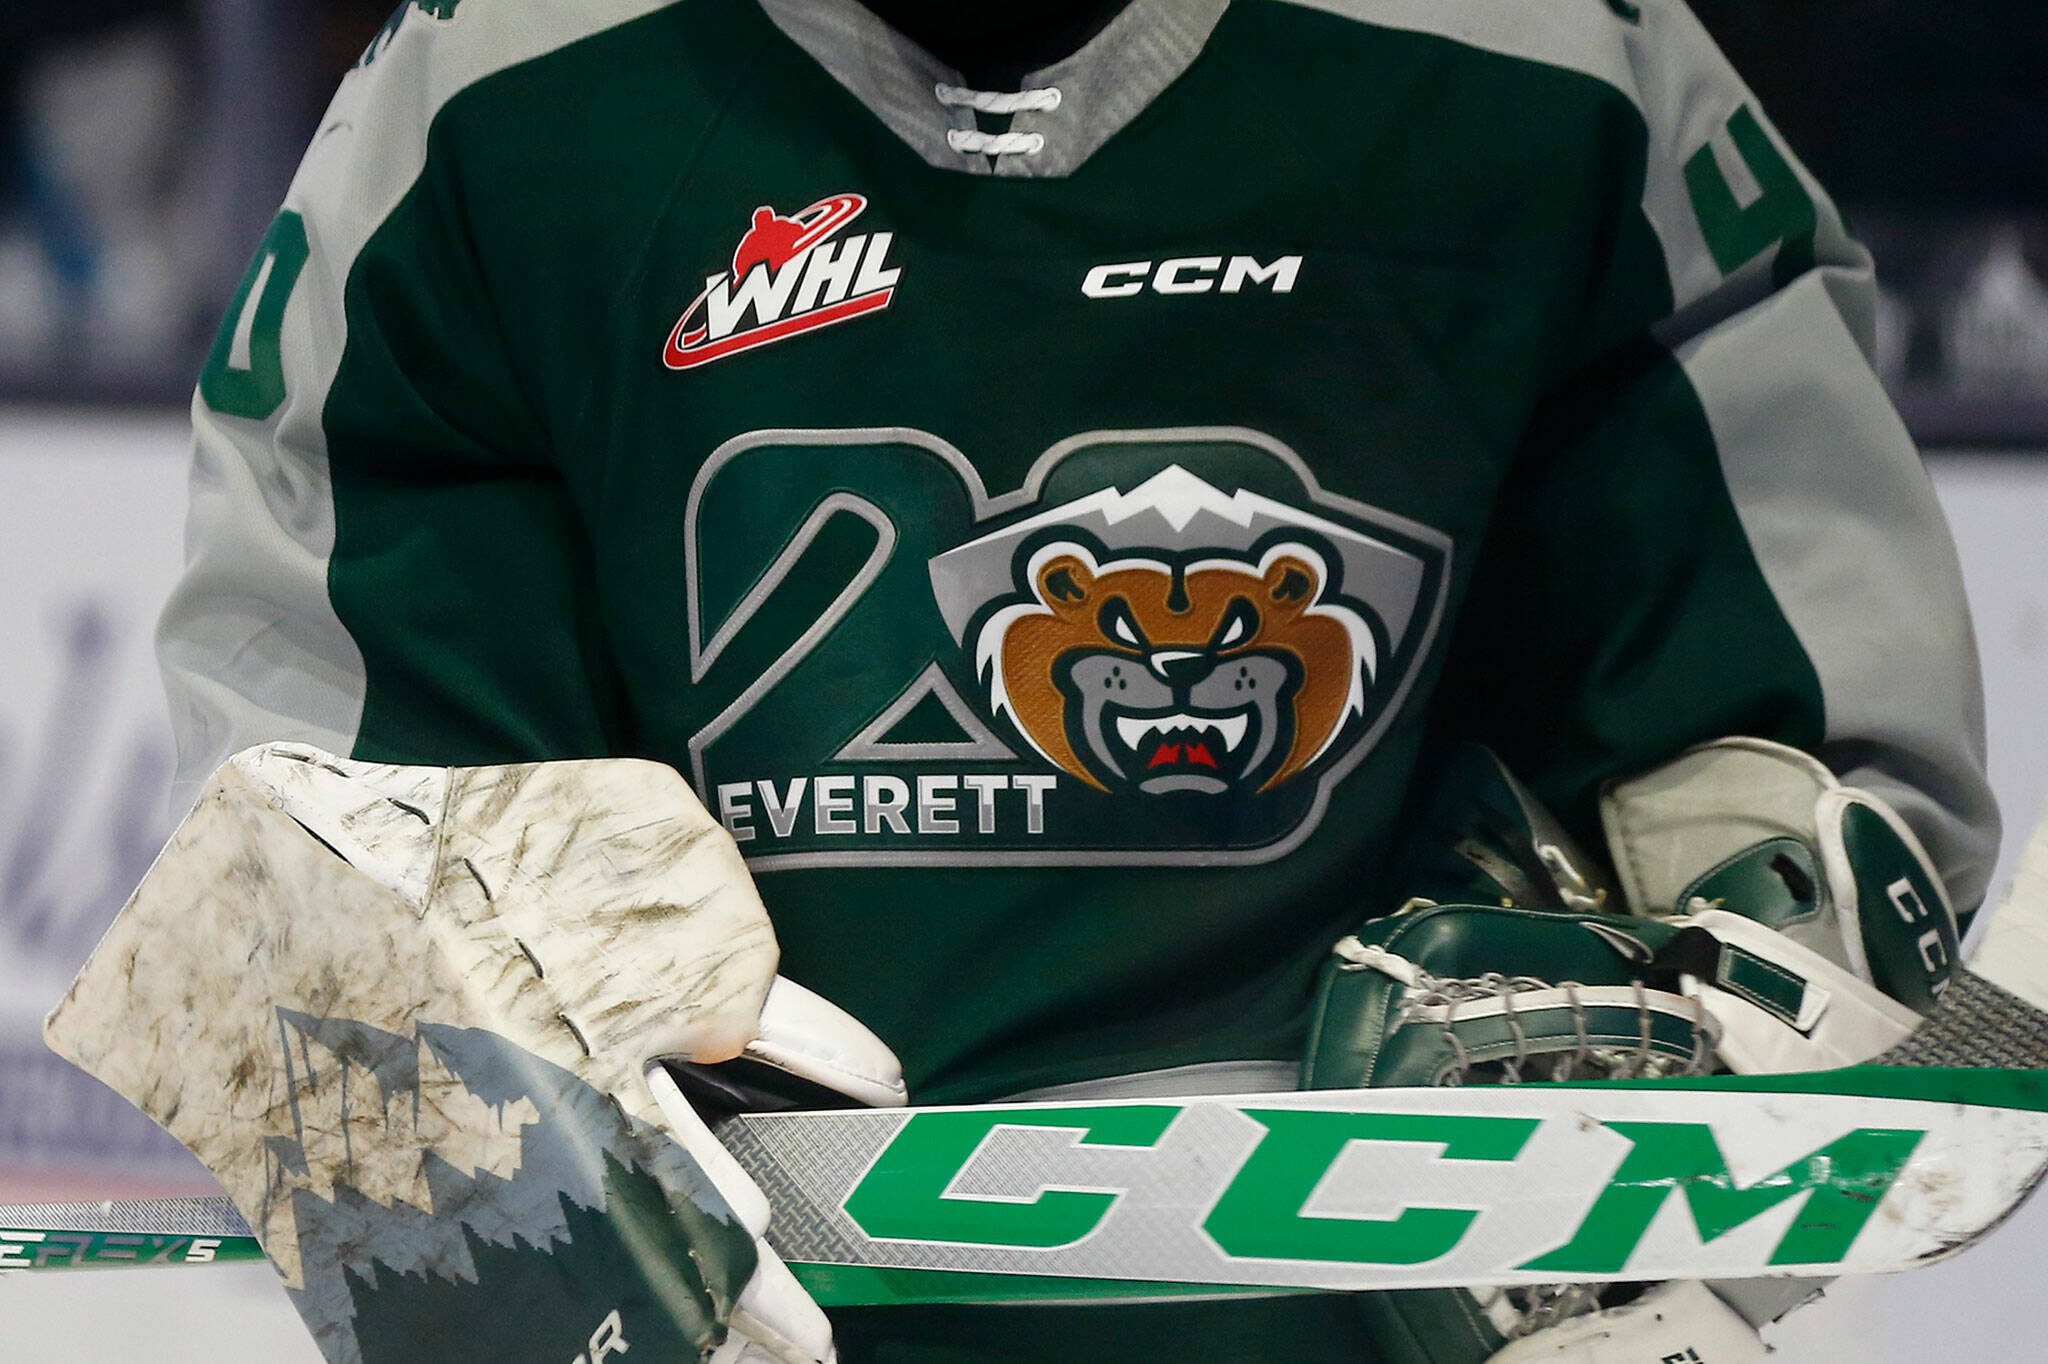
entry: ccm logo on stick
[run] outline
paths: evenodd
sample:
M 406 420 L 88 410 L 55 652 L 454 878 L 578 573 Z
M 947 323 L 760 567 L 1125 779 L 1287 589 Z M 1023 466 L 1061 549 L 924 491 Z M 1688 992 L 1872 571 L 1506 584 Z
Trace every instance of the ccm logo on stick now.
M 1275 293 L 1291 293 L 1303 259 L 1298 255 L 1284 256 L 1265 264 L 1254 257 L 1241 255 L 1226 259 L 1220 256 L 1175 258 L 1158 262 L 1142 261 L 1098 265 L 1087 272 L 1081 290 L 1089 298 L 1131 297 L 1147 290 L 1164 295 L 1193 295 L 1217 291 L 1228 294 L 1240 293 L 1249 285 L 1263 285 Z

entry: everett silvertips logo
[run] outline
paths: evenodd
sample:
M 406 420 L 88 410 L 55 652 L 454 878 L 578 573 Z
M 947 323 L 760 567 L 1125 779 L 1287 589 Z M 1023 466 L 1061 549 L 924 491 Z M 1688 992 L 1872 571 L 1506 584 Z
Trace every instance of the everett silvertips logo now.
M 985 600 L 963 627 L 992 713 L 1008 716 L 1030 747 L 1061 771 L 1098 792 L 1249 794 L 1283 787 L 1328 751 L 1349 719 L 1363 716 L 1386 649 L 1376 611 L 1339 593 L 1344 557 L 1379 548 L 1341 527 L 1245 491 L 1226 494 L 1176 463 L 1127 492 L 1106 489 L 936 558 L 931 569 L 949 601 L 985 590 Z
M 700 471 L 688 514 L 690 678 L 708 709 L 690 744 L 693 779 L 756 869 L 829 864 L 1213 865 L 1270 861 L 1298 845 L 1401 712 L 1441 618 L 1453 545 L 1440 531 L 1323 488 L 1308 465 L 1278 440 L 1240 427 L 1087 432 L 1050 446 L 1014 490 L 992 493 L 962 451 L 920 430 L 762 431 L 727 441 Z M 749 665 L 725 661 L 740 648 L 756 650 Z
M 730 272 L 711 276 L 675 325 L 665 346 L 665 363 L 671 370 L 687 370 L 889 307 L 902 271 L 886 266 L 893 233 L 838 235 L 868 207 L 864 195 L 834 194 L 786 217 L 767 206 L 758 207 L 733 256 Z

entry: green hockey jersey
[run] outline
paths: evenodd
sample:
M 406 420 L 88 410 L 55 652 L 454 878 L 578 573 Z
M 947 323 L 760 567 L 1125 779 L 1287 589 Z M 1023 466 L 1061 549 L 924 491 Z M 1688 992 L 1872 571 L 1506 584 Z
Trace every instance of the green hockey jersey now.
M 1211 1063 L 1292 1063 L 1315 970 L 1333 939 L 1404 897 L 1380 870 L 1420 755 L 1453 738 L 1486 741 L 1581 829 L 1601 784 L 1724 734 L 1792 742 L 1904 810 L 1967 908 L 1981 895 L 1995 845 L 1974 654 L 1953 548 L 1913 446 L 1866 360 L 1876 299 L 1868 259 L 1679 0 L 1137 0 L 1080 52 L 1009 91 L 977 91 L 849 0 L 413 0 L 348 76 L 223 327 L 198 391 L 190 564 L 160 634 L 187 781 L 253 742 L 297 738 L 365 758 L 454 765 L 628 753 L 674 764 L 741 843 L 778 925 L 785 972 L 860 1016 L 900 1053 L 919 1100 L 971 1099 Z

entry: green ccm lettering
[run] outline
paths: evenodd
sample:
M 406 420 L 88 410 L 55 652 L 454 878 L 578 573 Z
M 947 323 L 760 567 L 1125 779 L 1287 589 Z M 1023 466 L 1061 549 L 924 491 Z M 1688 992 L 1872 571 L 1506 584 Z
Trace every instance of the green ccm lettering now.
M 1354 1142 L 1420 1143 L 1441 1146 L 1443 1159 L 1513 1162 L 1540 1125 L 1540 1119 L 1454 1115 L 1247 1109 L 1244 1114 L 1269 1129 L 1204 1223 L 1204 1230 L 1231 1257 L 1403 1265 L 1422 1263 L 1443 1256 L 1457 1245 L 1480 1214 L 1477 1210 L 1411 1206 L 1390 1219 L 1307 1216 L 1301 1211 L 1340 1155 Z
M 1006 1127 L 1043 1128 L 1077 1132 L 1076 1144 L 1107 1147 L 1152 1147 L 1182 1110 L 1175 1106 L 1136 1105 L 1077 1108 L 934 1111 L 912 1115 L 843 1205 L 847 1214 L 871 1238 L 1038 1248 L 1060 1247 L 1081 1240 L 1096 1228 L 1119 1196 L 1117 1192 L 1041 1189 L 1033 1200 L 1020 1201 L 950 1195 L 947 1191 L 994 1131 Z
M 1793 1198 L 1806 1201 L 1769 1260 L 1772 1265 L 1828 1264 L 1843 1260 L 1927 1133 L 1901 1129 L 1857 1129 L 1745 1187 L 1737 1183 L 1710 1128 L 1704 1124 L 1615 1121 L 1607 1125 L 1634 1145 L 1568 1244 L 1524 1265 L 1526 1269 L 1567 1274 L 1620 1274 L 1667 1198 L 1682 1191 L 1702 1242 L 1710 1242 Z

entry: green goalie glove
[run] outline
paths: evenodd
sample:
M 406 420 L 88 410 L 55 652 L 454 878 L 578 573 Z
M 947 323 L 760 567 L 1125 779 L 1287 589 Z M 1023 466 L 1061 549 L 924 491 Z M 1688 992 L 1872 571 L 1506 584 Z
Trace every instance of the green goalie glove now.
M 1906 824 L 1876 795 L 1843 786 L 1812 757 L 1767 741 L 1734 738 L 1703 746 L 1606 792 L 1601 811 L 1618 886 L 1488 751 L 1470 747 L 1452 753 L 1412 821 L 1406 904 L 1337 944 L 1319 990 L 1302 1076 L 1303 1088 L 1392 1087 L 1811 1071 L 1867 1062 L 1906 1038 L 1948 985 L 1959 953 L 1960 925 L 1931 862 Z M 1691 1283 L 1624 1289 L 1572 1286 L 1475 1294 L 1449 1290 L 1379 1294 L 1369 1300 L 1396 1364 L 1512 1364 L 1540 1360 L 1611 1364 L 1658 1358 L 1761 1359 L 1757 1329 L 1811 1296 L 1811 1287 Z

